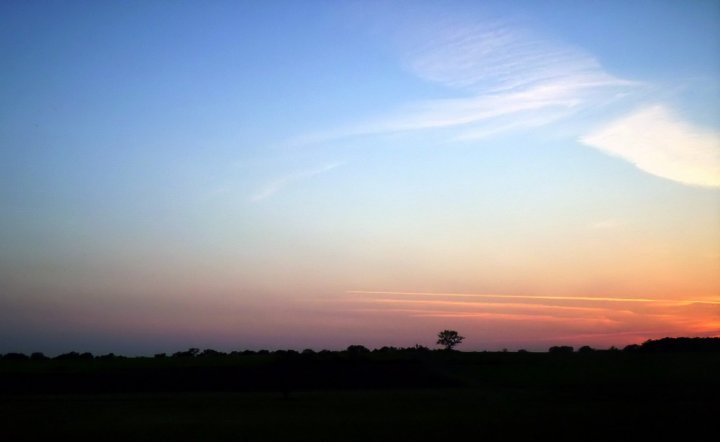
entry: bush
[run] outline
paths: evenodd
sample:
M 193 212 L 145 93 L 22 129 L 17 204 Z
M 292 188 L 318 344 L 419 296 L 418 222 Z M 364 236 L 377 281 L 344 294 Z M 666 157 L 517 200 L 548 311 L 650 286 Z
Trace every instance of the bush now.
M 571 346 L 554 346 L 549 348 L 549 353 L 554 354 L 571 354 L 574 352 L 574 348 Z
M 30 359 L 28 356 L 22 353 L 8 353 L 2 356 L 3 361 L 4 360 L 26 360 Z

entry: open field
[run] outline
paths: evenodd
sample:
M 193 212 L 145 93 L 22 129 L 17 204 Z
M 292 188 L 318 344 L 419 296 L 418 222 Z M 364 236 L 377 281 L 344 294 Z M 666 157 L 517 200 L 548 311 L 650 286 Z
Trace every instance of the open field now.
M 45 361 L 45 365 L 29 361 L 23 371 L 20 363 L 2 365 L 2 379 L 7 380 L 20 374 L 61 383 L 58 374 L 86 377 L 113 371 L 115 381 L 142 373 L 153 373 L 152 366 L 178 369 L 188 383 L 151 392 L 141 383 L 125 392 L 90 391 L 49 394 L 36 391 L 7 391 L 0 398 L 0 417 L 4 431 L 13 440 L 49 439 L 65 435 L 78 439 L 119 440 L 441 440 L 470 437 L 474 440 L 623 440 L 652 437 L 656 439 L 701 440 L 703 432 L 713 430 L 720 408 L 720 382 L 717 378 L 720 360 L 719 354 L 629 354 L 617 352 L 600 352 L 586 355 L 574 354 L 564 355 L 501 353 L 431 353 L 420 359 L 398 355 L 369 355 L 365 360 L 314 361 L 309 366 L 297 361 L 277 372 L 281 360 L 268 356 L 222 361 L 130 359 L 115 361 Z M 220 381 L 231 372 L 246 377 L 258 365 L 263 368 L 254 389 L 251 382 L 235 384 L 234 391 L 199 381 L 212 372 Z M 268 382 L 279 373 L 288 375 L 276 386 Z M 398 376 L 408 369 L 408 379 Z M 437 387 L 444 382 L 453 387 Z
M 189 393 L 124 395 L 73 395 L 4 397 L 0 407 L 5 434 L 13 434 L 12 440 L 45 440 L 63 435 L 76 439 L 111 440 L 348 440 L 445 440 L 472 435 L 474 440 L 606 440 L 612 436 L 624 440 L 646 436 L 663 439 L 672 436 L 680 440 L 698 440 L 703 430 L 713 430 L 719 409 L 713 403 L 717 396 L 692 391 L 613 395 L 579 395 L 571 390 L 491 388 L 468 389 L 343 391 L 301 392 L 292 394 L 288 400 L 271 393 Z

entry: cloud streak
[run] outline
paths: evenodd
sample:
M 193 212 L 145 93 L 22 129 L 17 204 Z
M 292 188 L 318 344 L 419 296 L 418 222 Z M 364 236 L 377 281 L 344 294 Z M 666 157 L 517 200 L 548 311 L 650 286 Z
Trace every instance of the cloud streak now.
M 380 295 L 399 295 L 462 298 L 508 299 L 541 300 L 566 301 L 617 302 L 642 303 L 658 303 L 683 305 L 694 304 L 699 304 L 720 305 L 720 300 L 673 300 L 649 298 L 603 297 L 561 296 L 523 295 L 491 294 L 461 293 L 433 292 L 390 291 L 375 291 L 351 290 L 346 293 L 353 294 Z
M 403 64 L 412 75 L 446 88 L 453 98 L 440 98 L 409 103 L 385 114 L 333 130 L 301 136 L 289 141 L 294 146 L 322 143 L 343 138 L 435 130 L 440 130 L 447 141 L 461 142 L 474 141 L 514 131 L 533 130 L 567 121 L 583 111 L 594 112 L 617 105 L 618 97 L 626 101 L 645 84 L 615 76 L 606 71 L 596 58 L 579 48 L 543 37 L 507 22 L 488 22 L 480 24 L 434 23 L 430 26 L 418 26 L 403 38 Z M 720 134 L 685 123 L 664 105 L 654 105 L 625 116 L 579 138 L 579 142 L 628 161 L 642 171 L 686 185 L 720 188 Z
M 462 97 L 433 99 L 407 104 L 392 112 L 364 122 L 321 133 L 310 134 L 290 141 L 295 145 L 310 144 L 348 137 L 437 129 L 458 129 L 450 138 L 457 141 L 478 139 L 512 130 L 541 127 L 556 122 L 590 106 L 596 106 L 638 84 L 608 74 L 595 59 L 581 50 L 536 36 L 507 24 L 495 23 L 467 26 L 455 22 L 442 26 L 432 26 L 422 33 L 408 39 L 404 63 L 409 72 L 425 80 L 442 85 L 455 95 L 460 92 Z
M 606 73 L 595 59 L 578 49 L 540 37 L 506 23 L 495 22 L 469 25 L 454 23 L 438 27 L 410 52 L 405 65 L 421 78 L 455 88 L 473 91 L 477 93 L 494 93 L 526 89 L 540 85 L 553 84 L 558 85 L 565 84 L 585 88 L 626 83 Z
M 279 178 L 271 182 L 259 191 L 250 197 L 251 202 L 257 203 L 270 198 L 287 187 L 295 183 L 305 180 L 332 170 L 345 164 L 341 162 L 337 162 L 324 165 L 318 168 L 295 172 Z
M 447 320 L 452 320 L 454 325 L 497 340 L 495 333 L 488 335 L 488 324 L 492 324 L 492 331 L 503 330 L 508 341 L 512 341 L 512 336 L 531 333 L 536 344 L 541 342 L 616 345 L 620 343 L 635 343 L 670 335 L 718 335 L 720 322 L 720 298 L 696 299 L 673 299 L 617 297 L 558 296 L 508 295 L 498 294 L 352 290 L 345 293 L 356 295 L 343 300 L 344 309 L 375 314 L 384 313 L 392 316 L 395 321 L 412 320 L 435 326 L 445 326 Z
M 581 138 L 582 143 L 623 159 L 633 164 L 639 169 L 656 176 L 689 185 L 708 187 L 720 187 L 720 133 L 696 127 L 682 120 L 663 105 L 654 105 L 642 109 L 620 118 Z

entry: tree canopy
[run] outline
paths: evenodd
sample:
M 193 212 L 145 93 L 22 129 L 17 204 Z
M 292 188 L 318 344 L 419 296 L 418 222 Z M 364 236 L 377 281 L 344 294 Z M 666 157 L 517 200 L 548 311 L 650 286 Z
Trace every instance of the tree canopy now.
M 451 330 L 444 330 L 440 332 L 439 331 L 437 344 L 444 346 L 446 350 L 451 350 L 457 345 L 461 343 L 465 338 L 459 335 L 457 331 Z

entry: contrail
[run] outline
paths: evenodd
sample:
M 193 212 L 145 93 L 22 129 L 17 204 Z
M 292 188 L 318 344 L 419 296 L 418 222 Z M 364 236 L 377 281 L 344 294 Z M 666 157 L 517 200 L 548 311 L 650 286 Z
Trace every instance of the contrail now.
M 474 298 L 522 299 L 551 300 L 592 301 L 619 302 L 656 303 L 698 304 L 720 305 L 720 301 L 708 300 L 677 300 L 642 298 L 601 297 L 565 296 L 547 296 L 541 295 L 537 296 L 529 295 L 480 294 L 464 293 L 449 293 L 386 291 L 349 290 L 345 293 L 358 294 L 404 295 L 419 296 L 444 296 Z

